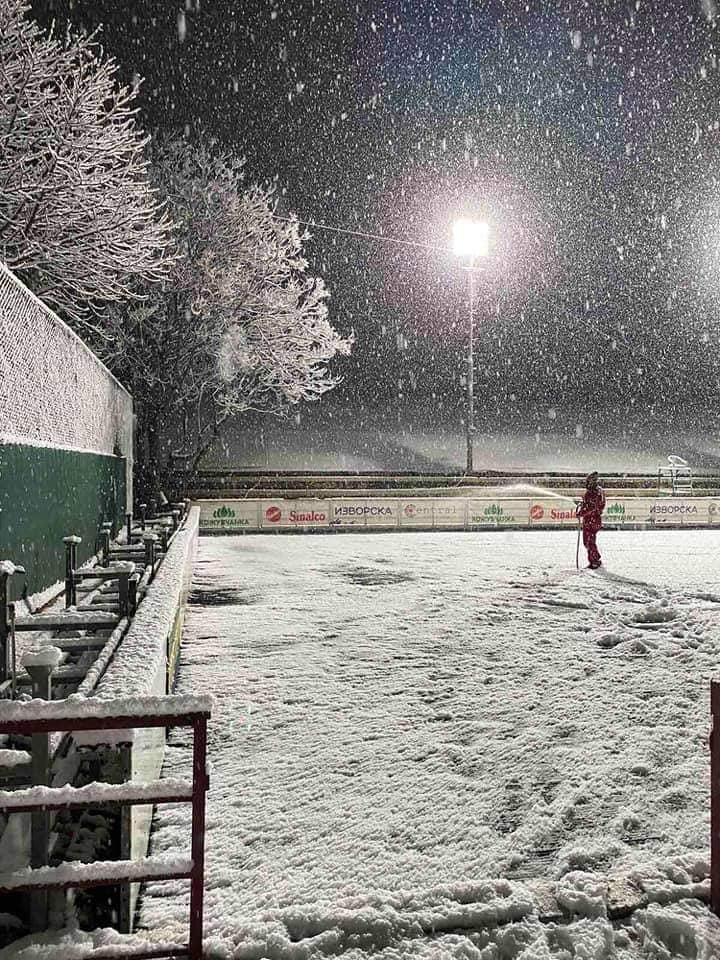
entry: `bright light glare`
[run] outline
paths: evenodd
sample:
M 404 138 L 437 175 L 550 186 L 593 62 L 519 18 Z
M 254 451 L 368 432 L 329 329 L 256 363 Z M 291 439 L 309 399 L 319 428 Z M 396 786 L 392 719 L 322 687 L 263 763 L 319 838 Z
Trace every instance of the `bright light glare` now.
M 455 255 L 464 256 L 479 257 L 486 256 L 489 251 L 489 228 L 486 222 L 463 218 L 455 221 L 453 225 L 453 247 Z

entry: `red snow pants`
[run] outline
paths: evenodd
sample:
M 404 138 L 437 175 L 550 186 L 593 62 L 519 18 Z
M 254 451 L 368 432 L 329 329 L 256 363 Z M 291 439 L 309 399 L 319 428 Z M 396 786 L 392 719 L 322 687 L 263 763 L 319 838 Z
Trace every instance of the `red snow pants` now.
M 597 534 L 601 528 L 601 525 L 592 522 L 583 524 L 583 543 L 587 551 L 589 566 L 594 567 L 600 566 L 601 561 L 601 555 L 598 549 L 596 541 Z

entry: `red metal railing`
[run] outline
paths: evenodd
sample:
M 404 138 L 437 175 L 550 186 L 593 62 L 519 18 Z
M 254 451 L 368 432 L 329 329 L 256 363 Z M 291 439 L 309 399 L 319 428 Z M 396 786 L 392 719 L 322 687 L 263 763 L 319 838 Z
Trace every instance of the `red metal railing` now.
M 711 808 L 710 841 L 711 908 L 715 915 L 720 916 L 720 680 L 711 680 L 711 721 L 710 744 L 710 792 Z
M 195 960 L 202 959 L 204 875 L 205 813 L 206 794 L 209 783 L 207 773 L 207 722 L 210 716 L 209 710 L 187 710 L 184 697 L 164 697 L 162 713 L 143 713 L 141 700 L 136 710 L 125 710 L 121 713 L 101 716 L 78 716 L 71 706 L 66 716 L 57 712 L 59 701 L 52 704 L 52 716 L 4 719 L 0 708 L 0 734 L 30 735 L 34 733 L 67 732 L 183 726 L 193 727 L 193 773 L 191 794 L 184 790 L 163 794 L 156 791 L 152 797 L 142 794 L 143 784 L 138 784 L 138 794 L 133 796 L 125 784 L 118 804 L 135 804 L 192 802 L 191 862 L 178 869 L 162 869 L 162 862 L 149 857 L 138 861 L 109 861 L 105 874 L 98 862 L 74 867 L 71 877 L 62 873 L 62 868 L 41 867 L 15 875 L 0 876 L 0 893 L 86 887 L 166 879 L 190 879 L 189 941 L 187 945 L 174 945 L 128 952 L 127 947 L 114 956 L 136 960 L 185 957 Z M 67 798 L 61 788 L 45 788 L 42 799 L 28 802 L 0 804 L 0 808 L 11 812 L 62 809 L 87 805 L 87 799 Z M 102 952 L 105 960 L 113 960 L 113 954 Z M 114 802 L 109 798 L 98 802 Z

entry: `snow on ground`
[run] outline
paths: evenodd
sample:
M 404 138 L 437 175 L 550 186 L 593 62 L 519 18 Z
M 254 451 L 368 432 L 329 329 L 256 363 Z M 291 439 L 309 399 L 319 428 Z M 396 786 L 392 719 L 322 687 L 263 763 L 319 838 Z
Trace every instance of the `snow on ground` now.
M 716 571 L 720 531 L 646 531 L 601 534 L 607 570 L 575 571 L 575 532 L 448 533 L 254 536 L 201 539 L 181 659 L 179 693 L 214 693 L 218 703 L 210 734 L 211 785 L 208 808 L 206 934 L 220 956 L 301 958 L 313 951 L 349 956 L 503 958 L 720 956 L 719 932 L 705 907 L 685 898 L 708 876 L 708 682 L 718 663 L 720 600 Z M 180 938 L 188 904 L 178 883 L 149 884 L 141 911 L 141 925 L 163 939 Z M 153 855 L 184 853 L 189 839 L 189 809 L 165 806 L 158 812 Z M 644 888 L 651 904 L 620 926 L 605 919 L 607 884 L 619 878 Z M 556 899 L 575 922 L 541 923 L 536 884 L 557 880 Z M 164 774 L 181 777 L 188 771 L 188 734 L 175 731 Z

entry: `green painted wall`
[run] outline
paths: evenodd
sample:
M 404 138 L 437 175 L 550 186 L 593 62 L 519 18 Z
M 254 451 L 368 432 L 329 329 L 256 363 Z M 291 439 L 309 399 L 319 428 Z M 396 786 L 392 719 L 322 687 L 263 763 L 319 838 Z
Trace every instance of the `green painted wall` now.
M 83 562 L 96 552 L 100 525 L 103 520 L 113 520 L 115 532 L 124 520 L 126 496 L 126 458 L 17 444 L 0 444 L 0 559 L 8 559 L 25 567 L 28 594 L 35 593 L 64 578 L 64 554 L 63 537 L 74 533 L 83 539 L 78 556 Z M 14 593 L 17 598 L 23 589 L 23 578 L 16 575 Z

